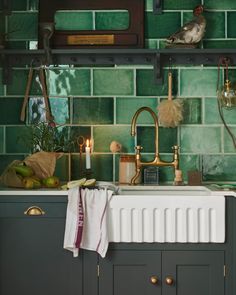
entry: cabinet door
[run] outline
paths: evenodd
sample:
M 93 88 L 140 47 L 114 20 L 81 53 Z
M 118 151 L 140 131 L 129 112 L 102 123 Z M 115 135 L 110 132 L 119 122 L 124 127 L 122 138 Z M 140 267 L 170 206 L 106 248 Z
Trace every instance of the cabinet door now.
M 164 251 L 162 254 L 162 260 L 163 266 L 162 270 L 163 286 L 163 295 L 224 295 L 224 251 Z
M 161 253 L 156 251 L 117 250 L 119 251 L 108 251 L 106 258 L 102 259 L 99 259 L 100 272 L 99 277 L 99 295 L 161 295 Z
M 41 204 L 39 205 L 46 214 L 39 216 L 28 216 L 23 213 L 33 204 L 22 203 L 16 204 L 0 204 L 1 208 L 0 215 L 0 295 L 14 295 L 18 294 L 27 295 L 40 295 L 44 294 L 49 295 L 82 295 L 82 266 L 83 254 L 78 258 L 74 258 L 71 252 L 63 249 L 63 245 L 65 221 L 65 212 L 66 208 L 65 204 Z

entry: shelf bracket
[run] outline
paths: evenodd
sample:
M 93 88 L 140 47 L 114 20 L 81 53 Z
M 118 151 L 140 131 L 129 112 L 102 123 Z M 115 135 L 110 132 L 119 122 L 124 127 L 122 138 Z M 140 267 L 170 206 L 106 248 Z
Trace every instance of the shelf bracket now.
M 161 55 L 160 53 L 157 53 L 155 58 L 154 61 L 154 67 L 153 65 L 154 73 L 154 78 L 156 83 L 158 84 L 162 84 L 163 82 L 162 72 Z
M 3 15 L 10 15 L 12 11 L 11 6 L 11 0 L 2 0 L 2 9 Z
M 153 0 L 153 13 L 156 14 L 162 14 L 162 8 L 163 4 L 162 1 L 164 0 Z

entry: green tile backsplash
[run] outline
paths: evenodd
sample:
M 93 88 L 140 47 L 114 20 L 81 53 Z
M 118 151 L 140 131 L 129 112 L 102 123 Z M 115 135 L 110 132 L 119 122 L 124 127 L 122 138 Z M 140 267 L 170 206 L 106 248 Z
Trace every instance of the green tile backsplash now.
M 122 69 L 118 68 L 120 69 L 95 69 L 93 72 L 93 89 L 94 95 L 134 95 L 134 74 L 133 70 L 127 69 Z
M 143 106 L 148 106 L 157 113 L 157 107 L 160 101 L 167 98 L 168 91 L 167 82 L 168 67 L 164 69 L 164 80 L 162 85 L 156 85 L 153 67 L 140 65 L 112 66 L 81 66 L 78 62 L 75 66 L 55 65 L 46 70 L 51 109 L 57 123 L 61 125 L 60 129 L 65 141 L 63 157 L 58 160 L 55 173 L 63 180 L 67 180 L 69 176 L 68 171 L 69 156 L 68 152 L 72 152 L 71 161 L 71 178 L 75 179 L 84 176 L 85 163 L 84 148 L 81 160 L 77 140 L 79 136 L 92 140 L 92 153 L 91 153 L 93 176 L 99 180 L 114 181 L 119 179 L 119 154 L 111 154 L 110 143 L 114 140 L 122 143 L 122 153 L 134 154 L 134 144 L 143 145 L 142 160 L 147 161 L 153 160 L 155 131 L 152 117 L 146 111 L 140 115 L 137 122 L 137 139 L 130 136 L 130 124 L 133 116 L 137 109 Z M 163 160 L 171 161 L 173 156 L 171 147 L 176 144 L 180 144 L 180 167 L 183 171 L 184 180 L 187 181 L 187 171 L 192 170 L 200 170 L 203 174 L 203 181 L 236 181 L 235 167 L 236 163 L 235 148 L 219 117 L 216 94 L 216 88 L 218 72 L 217 66 L 209 67 L 185 65 L 181 66 L 175 65 L 171 67 L 173 72 L 173 96 L 183 99 L 184 111 L 182 124 L 176 128 L 159 128 L 159 149 Z M 28 77 L 28 69 L 23 66 L 12 69 L 12 83 L 6 85 L 0 84 L 0 174 L 10 162 L 16 159 L 22 160 L 30 151 L 24 140 L 28 133 L 27 125 L 39 116 L 39 110 L 44 113 L 39 102 L 42 101 L 42 93 L 37 71 L 35 71 L 32 84 L 26 122 L 20 122 L 19 117 Z M 197 0 L 163 0 L 163 13 L 159 15 L 152 12 L 153 0 L 145 0 L 145 48 L 165 48 L 165 38 L 174 32 L 184 23 L 193 17 L 192 9 L 202 2 Z M 6 16 L 1 15 L 0 26 L 0 33 L 7 33 L 7 47 L 13 49 L 28 49 L 30 41 L 37 41 L 38 29 L 38 0 L 11 0 L 13 14 Z M 236 48 L 236 35 L 235 31 L 236 7 L 235 1 L 204 0 L 204 6 L 211 11 L 205 12 L 207 23 L 206 33 L 201 46 L 205 48 Z M 74 11 L 69 13 L 59 12 L 56 16 L 56 28 L 69 30 L 76 29 L 126 29 L 130 19 L 126 11 Z M 236 109 L 224 110 L 225 119 L 236 137 Z M 174 176 L 172 167 L 160 168 L 160 181 L 172 183 Z M 236 83 L 236 66 L 231 64 L 229 78 Z M 2 72 L 0 68 L 0 81 L 2 81 Z

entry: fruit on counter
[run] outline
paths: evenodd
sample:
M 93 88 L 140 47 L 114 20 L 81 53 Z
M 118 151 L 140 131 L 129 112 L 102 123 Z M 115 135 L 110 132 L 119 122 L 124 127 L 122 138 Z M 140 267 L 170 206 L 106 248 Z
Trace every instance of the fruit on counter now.
M 51 176 L 49 177 L 48 177 L 42 180 L 42 183 L 45 187 L 50 188 L 56 188 L 60 185 L 60 181 L 58 177 L 56 176 Z
M 14 169 L 16 173 L 24 177 L 29 177 L 33 175 L 34 173 L 33 169 L 31 167 L 27 166 L 22 163 L 22 164 L 17 165 L 12 167 Z
M 88 187 L 94 186 L 96 183 L 96 179 L 90 179 L 86 180 L 86 181 L 83 185 L 83 186 Z
M 70 181 L 66 184 L 62 186 L 61 187 L 62 190 L 65 190 L 73 188 L 79 186 L 86 187 L 90 187 L 95 185 L 96 181 L 96 179 L 89 179 L 87 180 L 86 178 L 82 178 L 82 179 Z
M 23 185 L 25 189 L 37 189 L 41 187 L 41 184 L 40 179 L 34 176 L 30 176 L 32 177 L 24 177 L 22 181 Z
M 77 186 L 81 186 L 84 185 L 85 181 L 86 183 L 86 178 L 82 178 L 82 179 L 70 181 L 67 183 L 67 187 L 68 189 L 73 188 Z

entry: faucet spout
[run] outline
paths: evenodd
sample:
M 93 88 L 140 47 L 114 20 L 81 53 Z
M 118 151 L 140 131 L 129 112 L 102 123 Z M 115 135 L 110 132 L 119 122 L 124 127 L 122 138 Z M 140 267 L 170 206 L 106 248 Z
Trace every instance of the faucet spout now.
M 142 107 L 137 110 L 132 119 L 131 126 L 131 136 L 135 136 L 136 134 L 136 125 L 138 117 L 143 111 L 146 111 L 150 113 L 154 121 L 155 125 L 155 156 L 158 156 L 159 158 L 159 148 L 158 143 L 159 131 L 158 129 L 159 125 L 157 116 L 151 108 L 147 107 Z
M 147 162 L 142 162 L 141 157 L 141 151 L 142 147 L 140 146 L 136 146 L 135 164 L 136 166 L 136 173 L 132 179 L 131 180 L 131 184 L 134 185 L 139 176 L 141 172 L 141 168 L 144 166 L 173 166 L 174 169 L 177 170 L 179 166 L 179 147 L 174 145 L 173 150 L 174 150 L 173 155 L 173 161 L 171 162 L 162 161 L 160 158 L 159 153 L 159 127 L 158 118 L 154 111 L 151 108 L 147 107 L 142 107 L 137 110 L 132 119 L 131 126 L 131 136 L 135 136 L 136 132 L 136 128 L 138 116 L 144 111 L 146 111 L 150 113 L 154 121 L 155 127 L 155 156 L 153 161 Z

